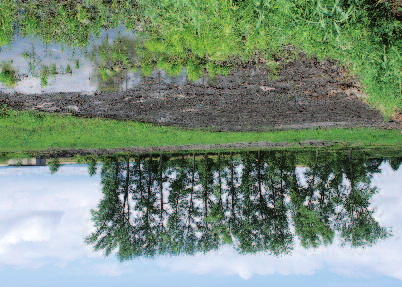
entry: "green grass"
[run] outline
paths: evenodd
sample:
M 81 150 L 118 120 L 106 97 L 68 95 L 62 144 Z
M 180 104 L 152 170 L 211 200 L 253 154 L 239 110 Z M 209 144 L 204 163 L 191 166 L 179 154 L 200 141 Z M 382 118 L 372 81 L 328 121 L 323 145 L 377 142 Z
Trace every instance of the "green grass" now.
M 1 63 L 0 82 L 8 87 L 14 87 L 16 83 L 16 72 L 12 66 L 11 65 L 12 62 L 11 61 L 9 62 L 3 62 Z
M 401 55 L 402 43 L 401 38 L 402 24 L 387 15 L 389 8 L 384 2 L 375 7 L 369 0 L 357 1 L 340 1 L 330 0 L 326 1 L 304 0 L 250 1 L 222 1 L 206 0 L 198 2 L 191 2 L 184 0 L 168 0 L 159 5 L 157 0 L 139 0 L 138 2 L 145 7 L 144 17 L 156 28 L 149 33 L 151 39 L 144 42 L 148 51 L 165 56 L 159 61 L 169 63 L 168 67 L 163 66 L 168 72 L 171 65 L 186 61 L 186 49 L 201 58 L 205 55 L 212 61 L 228 59 L 232 55 L 237 55 L 244 59 L 248 58 L 256 51 L 263 51 L 268 56 L 265 60 L 270 61 L 270 54 L 279 52 L 282 46 L 293 44 L 298 48 L 306 52 L 308 56 L 316 55 L 320 61 L 329 58 L 339 61 L 340 65 L 350 69 L 350 73 L 360 78 L 368 96 L 367 103 L 380 110 L 388 120 L 398 109 L 402 109 L 402 59 Z M 255 13 L 257 2 L 264 5 L 261 12 Z M 263 19 L 258 15 L 265 10 Z M 213 72 L 208 65 L 208 73 Z M 144 59 L 148 56 L 144 53 Z
M 399 130 L 383 130 L 362 128 L 354 129 L 321 129 L 268 132 L 261 133 L 257 132 L 210 132 L 198 130 L 189 130 L 170 127 L 158 126 L 136 122 L 108 120 L 104 119 L 92 119 L 78 118 L 71 115 L 64 116 L 58 115 L 41 114 L 10 110 L 7 116 L 0 118 L 0 151 L 5 152 L 24 152 L 52 149 L 65 149 L 74 148 L 79 149 L 166 146 L 197 144 L 217 144 L 243 142 L 257 142 L 262 141 L 296 143 L 309 140 L 341 141 L 341 145 L 365 147 L 401 147 L 402 137 Z

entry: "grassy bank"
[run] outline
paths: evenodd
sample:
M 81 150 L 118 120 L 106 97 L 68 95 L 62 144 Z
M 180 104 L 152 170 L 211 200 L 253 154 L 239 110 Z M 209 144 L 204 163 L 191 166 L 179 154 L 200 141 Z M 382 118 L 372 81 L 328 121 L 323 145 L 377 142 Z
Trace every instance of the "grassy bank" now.
M 313 140 L 340 141 L 350 145 L 369 147 L 383 146 L 400 147 L 402 142 L 402 136 L 398 130 L 385 130 L 361 128 L 353 129 L 318 129 L 269 132 L 260 133 L 256 132 L 209 132 L 198 130 L 190 130 L 158 126 L 135 122 L 100 119 L 88 119 L 71 116 L 52 115 L 12 110 L 4 117 L 0 118 L 0 151 L 7 152 L 30 151 L 52 149 L 74 149 L 139 147 L 184 145 L 195 144 L 219 144 L 241 142 L 261 142 L 259 141 L 297 143 L 302 141 Z

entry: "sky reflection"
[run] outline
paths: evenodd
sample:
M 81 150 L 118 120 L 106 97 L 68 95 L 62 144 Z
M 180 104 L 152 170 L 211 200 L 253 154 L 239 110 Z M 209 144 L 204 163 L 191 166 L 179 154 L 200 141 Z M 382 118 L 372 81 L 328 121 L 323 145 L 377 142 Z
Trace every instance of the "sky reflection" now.
M 64 276 L 83 276 L 87 278 L 96 275 L 112 276 L 118 278 L 138 278 L 157 273 L 161 281 L 164 276 L 178 276 L 203 275 L 204 280 L 216 280 L 212 278 L 232 275 L 244 279 L 257 280 L 262 276 L 267 279 L 284 274 L 288 278 L 297 275 L 307 275 L 311 279 L 325 273 L 349 283 L 356 279 L 367 284 L 383 278 L 393 286 L 400 286 L 402 278 L 402 265 L 401 232 L 402 200 L 400 199 L 402 171 L 393 172 L 387 162 L 381 165 L 382 174 L 375 174 L 372 182 L 379 188 L 379 193 L 373 197 L 372 204 L 377 207 L 374 216 L 379 223 L 391 226 L 394 236 L 380 242 L 373 247 L 363 248 L 340 247 L 336 236 L 334 244 L 327 247 L 322 246 L 314 250 L 301 248 L 299 240 L 295 239 L 295 248 L 292 254 L 278 258 L 264 255 L 237 255 L 232 247 L 226 246 L 218 251 L 210 252 L 206 255 L 167 257 L 161 257 L 154 260 L 137 259 L 129 262 L 119 263 L 115 257 L 104 258 L 102 253 L 94 252 L 91 247 L 84 244 L 83 238 L 93 231 L 89 210 L 96 207 L 101 197 L 100 173 L 90 179 L 86 165 L 63 166 L 57 174 L 51 176 L 48 167 L 16 168 L 0 168 L 0 180 L 2 188 L 0 195 L 0 270 L 2 278 L 8 278 L 18 270 L 31 273 L 44 272 L 56 266 L 57 271 Z M 25 286 L 16 284 L 8 286 Z

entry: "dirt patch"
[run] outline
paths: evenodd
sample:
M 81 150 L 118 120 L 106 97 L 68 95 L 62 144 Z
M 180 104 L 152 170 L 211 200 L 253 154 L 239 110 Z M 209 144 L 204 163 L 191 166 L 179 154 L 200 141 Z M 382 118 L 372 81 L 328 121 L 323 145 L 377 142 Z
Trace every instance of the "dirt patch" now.
M 195 83 L 188 82 L 181 85 L 166 83 L 158 77 L 144 77 L 144 81 L 132 90 L 116 93 L 97 93 L 90 95 L 67 93 L 36 95 L 12 94 L 0 94 L 0 102 L 6 103 L 16 109 L 33 110 L 45 112 L 69 113 L 81 117 L 93 118 L 98 117 L 122 120 L 132 120 L 162 125 L 220 131 L 261 131 L 299 129 L 318 127 L 322 128 L 335 127 L 343 128 L 356 127 L 372 127 L 392 129 L 401 129 L 402 123 L 396 120 L 385 122 L 382 114 L 364 102 L 364 94 L 358 79 L 351 77 L 334 61 L 329 59 L 319 62 L 316 57 L 308 60 L 304 53 L 296 50 L 291 46 L 287 46 L 274 59 L 280 68 L 276 72 L 277 79 L 272 79 L 274 72 L 270 65 L 256 55 L 255 59 L 245 62 L 235 59 L 221 63 L 223 65 L 234 64 L 228 76 L 217 76 L 213 79 L 201 79 Z M 290 55 L 297 55 L 295 61 Z

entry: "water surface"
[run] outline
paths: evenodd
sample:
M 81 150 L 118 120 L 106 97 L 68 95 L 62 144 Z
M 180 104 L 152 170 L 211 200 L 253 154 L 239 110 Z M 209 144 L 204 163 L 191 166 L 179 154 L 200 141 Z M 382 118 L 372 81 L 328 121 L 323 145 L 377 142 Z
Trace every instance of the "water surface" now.
M 89 158 L 86 165 L 73 163 L 54 168 L 54 161 L 40 167 L 0 167 L 0 180 L 3 187 L 1 195 L 0 262 L 6 282 L 14 282 L 12 286 L 24 286 L 24 279 L 15 277 L 21 271 L 30 278 L 41 278 L 50 284 L 57 278 L 69 278 L 70 282 L 81 280 L 106 286 L 107 282 L 126 282 L 134 280 L 153 287 L 161 283 L 184 285 L 186 280 L 192 280 L 196 286 L 232 281 L 235 286 L 255 285 L 264 287 L 268 281 L 289 286 L 296 283 L 304 285 L 312 284 L 327 285 L 329 279 L 336 280 L 345 286 L 401 286 L 400 239 L 400 155 L 384 156 L 355 151 L 328 153 L 323 151 L 298 154 L 287 152 L 251 151 L 246 153 L 192 154 L 176 156 L 166 154 L 161 158 L 157 155 L 132 156 L 127 163 L 127 158 L 105 157 L 98 164 Z M 95 242 L 100 244 L 98 251 L 84 240 L 99 231 L 106 227 Z M 110 246 L 110 256 L 104 256 Z M 191 210 L 191 196 L 194 204 Z

